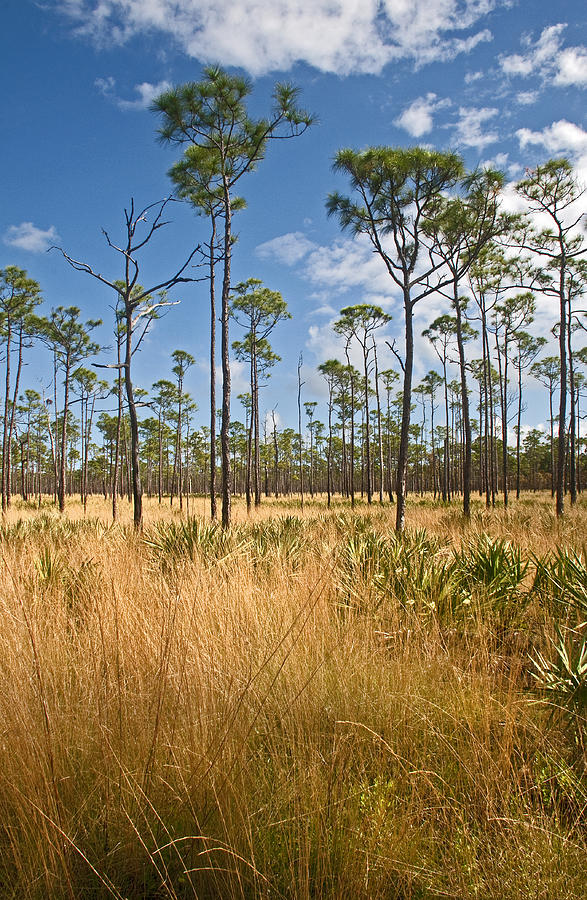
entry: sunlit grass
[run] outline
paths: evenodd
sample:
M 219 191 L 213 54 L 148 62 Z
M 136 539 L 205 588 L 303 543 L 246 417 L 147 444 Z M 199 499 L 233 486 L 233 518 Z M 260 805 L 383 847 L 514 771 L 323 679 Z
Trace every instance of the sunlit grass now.
M 13 507 L 1 527 L 0 658 L 0 896 L 18 898 L 311 898 L 574 898 L 583 897 L 587 795 L 581 702 L 551 703 L 566 676 L 555 647 L 558 627 L 566 641 L 583 640 L 581 599 L 587 589 L 582 545 L 587 515 L 583 503 L 561 524 L 552 518 L 550 497 L 529 495 L 506 511 L 476 504 L 468 527 L 456 508 L 413 497 L 404 539 L 393 536 L 394 508 L 336 503 L 329 513 L 324 502 L 268 501 L 248 521 L 243 502 L 235 502 L 235 528 L 227 535 L 202 518 L 189 521 L 167 502 L 145 501 L 145 533 L 133 534 L 130 505 L 122 501 L 120 523 L 113 527 L 107 502 L 91 497 L 85 521 L 80 504 L 70 500 L 63 520 L 48 506 L 39 511 Z M 563 546 L 576 548 L 568 563 L 551 552 Z M 190 499 L 190 513 L 207 511 L 207 502 Z

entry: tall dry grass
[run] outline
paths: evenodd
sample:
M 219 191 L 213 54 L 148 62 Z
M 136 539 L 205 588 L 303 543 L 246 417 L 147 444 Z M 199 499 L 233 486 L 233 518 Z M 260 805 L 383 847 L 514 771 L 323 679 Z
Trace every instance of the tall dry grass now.
M 529 573 L 516 585 L 475 584 L 464 562 L 462 578 L 445 569 L 484 532 L 519 543 L 526 557 L 563 541 L 580 546 L 586 517 L 584 507 L 560 525 L 547 517 L 548 502 L 539 499 L 489 516 L 479 507 L 468 530 L 456 512 L 424 502 L 413 502 L 409 526 L 426 530 L 399 547 L 389 544 L 393 511 L 361 508 L 353 516 L 346 507 L 307 503 L 302 519 L 297 507 L 269 503 L 249 526 L 239 508 L 234 532 L 226 539 L 204 525 L 184 531 L 178 514 L 165 508 L 159 529 L 157 504 L 148 504 L 146 534 L 137 537 L 127 524 L 109 526 L 107 506 L 94 501 L 86 521 L 72 502 L 64 521 L 51 512 L 13 511 L 0 532 L 2 563 L 0 602 L 0 896 L 8 898 L 304 898 L 579 898 L 584 892 L 586 781 L 572 733 L 536 696 L 530 658 L 536 650 L 547 653 L 553 633 L 553 610 L 529 592 Z M 512 591 L 499 603 L 497 590 Z

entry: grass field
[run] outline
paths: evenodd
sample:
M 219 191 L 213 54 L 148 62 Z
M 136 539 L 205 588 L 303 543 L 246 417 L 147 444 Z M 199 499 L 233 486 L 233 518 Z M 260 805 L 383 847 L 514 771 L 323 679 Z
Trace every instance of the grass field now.
M 108 504 L 93 498 L 84 520 L 80 504 L 71 501 L 62 520 L 48 504 L 39 511 L 16 502 L 0 528 L 2 563 L 0 602 L 0 897 L 22 900 L 65 898 L 341 898 L 496 898 L 567 900 L 584 897 L 587 806 L 587 562 L 584 549 L 587 507 L 583 501 L 557 524 L 549 495 L 526 495 L 507 512 L 475 506 L 470 524 L 465 524 L 458 509 L 411 497 L 406 534 L 399 540 L 393 533 L 394 508 L 307 502 L 302 516 L 298 504 L 271 500 L 249 519 L 237 501 L 233 530 L 225 533 L 205 520 L 205 501 L 191 500 L 191 520 L 148 500 L 144 534 L 132 533 L 130 509 L 122 504 L 120 525 L 111 526 Z

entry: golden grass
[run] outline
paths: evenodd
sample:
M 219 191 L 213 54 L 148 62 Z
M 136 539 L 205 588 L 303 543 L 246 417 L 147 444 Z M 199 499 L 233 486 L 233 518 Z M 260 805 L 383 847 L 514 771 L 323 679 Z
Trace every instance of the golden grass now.
M 36 900 L 43 898 L 359 898 L 579 898 L 584 890 L 586 785 L 564 730 L 548 722 L 543 706 L 531 703 L 528 649 L 543 642 L 551 627 L 542 608 L 532 607 L 512 634 L 504 634 L 489 613 L 455 623 L 405 608 L 389 599 L 375 607 L 342 602 L 336 550 L 348 511 L 316 501 L 305 505 L 302 549 L 294 560 L 275 552 L 260 560 L 248 542 L 216 563 L 196 555 L 168 558 L 131 532 L 129 506 L 121 504 L 121 526 L 109 527 L 109 505 L 92 498 L 85 524 L 78 503 L 68 503 L 66 528 L 54 512 L 13 508 L 4 524 L 0 602 L 0 897 Z M 467 530 L 457 512 L 413 498 L 408 515 L 409 528 L 424 528 L 457 544 L 485 530 L 540 554 L 557 543 L 582 544 L 586 517 L 583 504 L 560 525 L 551 518 L 549 497 L 526 497 L 506 514 L 477 508 Z M 359 507 L 381 534 L 392 530 L 393 509 Z M 156 520 L 179 521 L 177 510 L 146 501 L 146 533 Z M 267 502 L 254 519 L 301 514 L 295 504 Z M 245 522 L 243 504 L 235 503 L 235 520 Z M 189 511 L 205 511 L 205 500 L 196 500 Z

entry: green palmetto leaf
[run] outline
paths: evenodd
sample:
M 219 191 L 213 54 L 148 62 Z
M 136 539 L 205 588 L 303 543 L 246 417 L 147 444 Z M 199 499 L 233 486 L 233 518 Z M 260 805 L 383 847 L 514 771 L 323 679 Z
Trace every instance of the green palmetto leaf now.
M 552 716 L 560 715 L 581 749 L 586 750 L 587 724 L 587 637 L 581 634 L 578 629 L 565 629 L 564 633 L 560 626 L 556 626 L 556 640 L 551 640 L 553 655 L 549 660 L 539 651 L 531 659 L 533 667 L 532 676 L 535 680 L 537 689 L 552 708 Z

